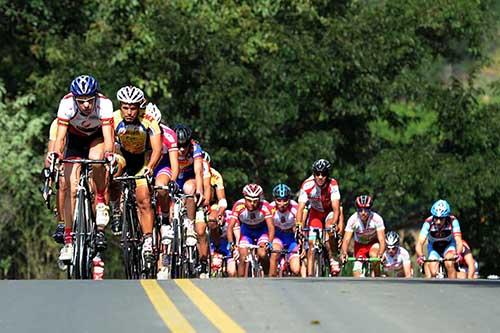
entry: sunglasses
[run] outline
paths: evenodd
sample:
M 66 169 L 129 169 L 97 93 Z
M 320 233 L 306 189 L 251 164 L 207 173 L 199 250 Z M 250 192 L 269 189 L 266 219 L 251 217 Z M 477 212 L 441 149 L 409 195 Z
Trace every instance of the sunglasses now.
M 326 172 L 314 172 L 314 176 L 320 176 L 327 177 L 330 175 Z
M 360 213 L 367 212 L 365 213 L 370 213 L 371 211 L 370 209 L 366 208 L 361 208 L 356 210 L 358 211 L 356 212 Z
M 253 203 L 256 203 L 260 201 L 260 198 L 245 197 L 245 200 L 249 201 Z
M 397 247 L 395 246 L 391 246 L 393 247 L 387 247 L 388 252 L 389 251 L 392 251 L 397 250 Z
M 75 98 L 75 101 L 80 104 L 85 104 L 83 103 L 89 102 L 89 103 L 94 101 L 95 100 L 95 96 L 91 97 L 85 98 Z

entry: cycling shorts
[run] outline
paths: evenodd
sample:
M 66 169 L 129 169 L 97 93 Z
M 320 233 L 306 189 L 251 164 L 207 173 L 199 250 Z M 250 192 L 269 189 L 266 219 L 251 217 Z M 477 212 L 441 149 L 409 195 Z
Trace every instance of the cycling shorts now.
M 211 242 L 210 247 L 211 251 L 211 254 L 218 253 L 222 255 L 227 258 L 228 262 L 232 260 L 233 260 L 231 252 L 228 245 L 229 243 L 227 239 L 222 237 L 219 240 L 219 244 L 217 247 L 212 240 Z
M 430 242 L 428 245 L 428 259 L 431 260 L 436 260 L 442 258 L 444 258 L 447 253 L 452 252 L 456 252 L 456 244 L 454 240 L 452 242 L 446 243 L 437 242 L 432 244 Z
M 256 226 L 252 227 L 245 223 L 241 224 L 240 229 L 241 234 L 240 239 L 240 245 L 258 245 L 266 243 L 269 241 L 267 224 L 264 221 Z
M 298 252 L 299 248 L 294 236 L 294 232 L 285 232 L 277 228 L 276 227 L 275 236 L 273 240 L 273 244 L 275 243 L 281 246 L 283 249 L 294 253 L 288 253 L 287 256 L 287 260 L 294 256 L 298 256 L 299 254 Z
M 322 212 L 320 212 L 314 209 L 310 209 L 309 212 L 308 221 L 308 225 L 309 227 L 318 228 L 323 228 L 325 222 L 328 215 L 329 215 L 330 211 Z
M 97 139 L 97 143 L 103 143 L 103 137 L 102 130 L 97 130 L 94 134 L 87 136 L 81 136 L 74 134 L 69 131 L 67 132 L 66 141 L 66 149 L 64 154 L 64 158 L 76 158 L 87 159 L 89 156 L 89 152 L 93 141 Z
M 195 174 L 194 170 L 187 170 L 189 171 L 181 172 L 180 172 L 176 180 L 176 182 L 179 186 L 179 188 L 183 189 L 185 182 L 189 180 L 190 179 L 195 179 Z
M 144 174 L 149 158 L 146 157 L 146 153 L 134 154 L 128 152 L 122 149 L 118 149 L 116 154 L 116 158 L 117 162 L 127 175 L 132 176 L 139 176 Z M 147 185 L 147 179 L 139 179 L 135 181 L 137 186 L 143 186 Z
M 159 163 L 154 170 L 154 176 L 156 177 L 159 175 L 164 174 L 168 176 L 171 180 L 172 172 L 170 164 L 170 158 L 168 154 L 164 155 L 163 156 Z
M 356 242 L 354 244 L 354 257 L 357 258 L 369 258 L 369 253 L 373 246 L 378 243 L 376 240 L 375 242 L 371 242 L 367 244 L 363 244 Z

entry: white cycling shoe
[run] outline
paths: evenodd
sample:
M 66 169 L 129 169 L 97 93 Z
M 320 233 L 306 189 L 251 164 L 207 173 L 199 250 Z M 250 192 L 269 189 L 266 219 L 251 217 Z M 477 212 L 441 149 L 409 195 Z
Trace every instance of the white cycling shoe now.
M 173 229 L 171 225 L 162 225 L 160 229 L 161 233 L 161 243 L 165 245 L 167 245 L 171 243 L 174 237 L 174 233 Z
M 71 261 L 73 256 L 73 245 L 70 243 L 66 244 L 63 247 L 60 252 L 59 261 L 64 262 Z
M 98 203 L 96 206 L 96 225 L 99 226 L 106 226 L 109 222 L 110 219 L 109 214 L 109 206 L 103 203 Z

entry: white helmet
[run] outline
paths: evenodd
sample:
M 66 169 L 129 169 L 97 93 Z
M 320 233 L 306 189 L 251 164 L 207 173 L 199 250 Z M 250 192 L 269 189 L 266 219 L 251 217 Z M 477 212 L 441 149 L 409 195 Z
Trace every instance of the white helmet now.
M 162 115 L 158 107 L 153 103 L 150 102 L 146 105 L 145 109 L 146 114 L 150 116 L 154 119 L 159 123 L 161 122 Z
M 126 86 L 121 88 L 120 88 L 117 93 L 117 98 L 120 102 L 128 104 L 138 104 L 143 102 L 144 98 L 144 94 L 142 90 L 141 89 L 134 86 Z

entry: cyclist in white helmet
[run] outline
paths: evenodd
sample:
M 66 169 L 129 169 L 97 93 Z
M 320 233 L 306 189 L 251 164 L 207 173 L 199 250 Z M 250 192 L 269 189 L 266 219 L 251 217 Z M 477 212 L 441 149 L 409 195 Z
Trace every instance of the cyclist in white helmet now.
M 400 237 L 398 233 L 394 231 L 389 231 L 385 237 L 386 249 L 382 257 L 382 259 L 384 270 L 386 276 L 395 277 L 404 277 L 408 278 L 412 277 L 410 256 L 407 250 L 400 245 Z

